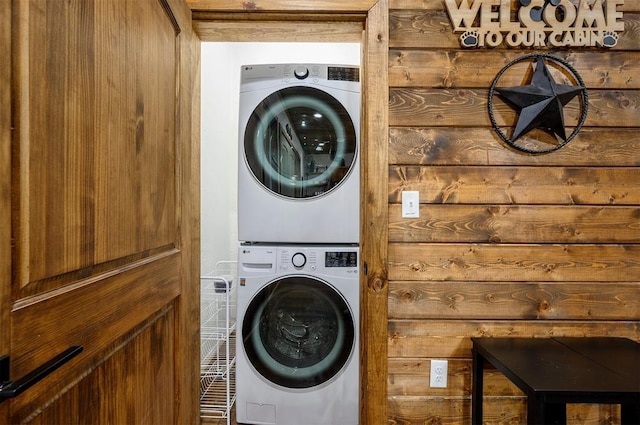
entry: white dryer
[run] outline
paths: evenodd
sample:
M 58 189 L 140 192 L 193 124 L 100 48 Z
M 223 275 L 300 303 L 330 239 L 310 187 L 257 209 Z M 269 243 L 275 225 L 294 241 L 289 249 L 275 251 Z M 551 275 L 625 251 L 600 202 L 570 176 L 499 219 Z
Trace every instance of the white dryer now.
M 239 131 L 238 204 L 238 235 L 240 241 L 266 243 L 359 243 L 359 201 L 360 171 L 359 163 L 360 113 L 361 100 L 358 66 L 306 64 L 279 64 L 275 65 L 246 65 L 241 68 Z
M 359 413 L 359 248 L 355 246 L 250 246 L 240 246 L 238 261 L 239 285 L 237 289 L 238 324 L 236 378 L 236 404 L 237 422 L 245 424 L 296 425 L 357 425 Z

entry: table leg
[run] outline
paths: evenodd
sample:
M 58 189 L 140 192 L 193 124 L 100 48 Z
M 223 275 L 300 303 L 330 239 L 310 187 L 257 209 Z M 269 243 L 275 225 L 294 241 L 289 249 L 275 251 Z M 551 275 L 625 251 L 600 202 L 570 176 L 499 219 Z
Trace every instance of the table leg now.
M 541 424 L 544 417 L 544 405 L 538 398 L 535 394 L 527 394 L 527 425 L 537 425 Z
M 621 425 L 635 425 L 640 424 L 640 403 L 622 403 L 621 406 Z
M 472 425 L 482 425 L 483 419 L 483 382 L 484 362 L 484 358 L 478 353 L 476 348 L 474 347 L 472 351 L 473 355 L 472 370 Z
M 566 410 L 566 404 L 562 403 L 545 403 L 545 409 L 544 414 L 545 419 L 544 423 L 551 425 L 564 425 L 567 423 Z
M 544 395 L 538 395 L 532 394 L 527 396 L 527 425 L 566 425 L 567 418 L 566 415 L 566 404 L 562 403 L 544 403 Z

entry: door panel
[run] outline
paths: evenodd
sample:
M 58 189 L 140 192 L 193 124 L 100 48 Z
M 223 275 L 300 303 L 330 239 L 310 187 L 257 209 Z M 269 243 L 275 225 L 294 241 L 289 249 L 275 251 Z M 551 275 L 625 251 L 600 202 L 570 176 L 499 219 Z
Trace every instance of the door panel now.
M 174 337 L 172 323 L 175 315 L 170 311 L 144 329 L 87 377 L 63 394 L 40 414 L 34 417 L 29 423 L 46 425 L 51 424 L 107 423 L 114 424 L 163 424 L 172 423 L 171 418 L 175 417 L 175 410 L 172 403 L 161 405 L 156 404 L 154 388 L 169 388 L 173 377 L 172 372 L 174 365 L 168 362 L 170 357 L 153 356 L 153 360 L 140 367 L 137 361 L 130 361 L 138 357 L 138 353 L 158 348 L 165 341 Z M 139 406 L 135 409 L 122 409 L 127 404 Z M 107 393 L 111 395 L 107 401 L 102 397 Z
M 159 0 L 77 2 L 41 1 L 19 2 L 21 36 L 29 40 L 29 50 L 19 51 L 21 69 L 18 75 L 26 98 L 20 104 L 21 135 L 18 148 L 20 175 L 18 198 L 20 207 L 19 223 L 25 243 L 20 244 L 18 273 L 21 277 L 19 297 L 30 295 L 64 285 L 70 280 L 64 275 L 101 264 L 103 270 L 122 266 L 126 259 L 157 248 L 172 249 L 176 238 L 176 82 L 178 50 L 176 46 L 177 31 Z M 104 263 L 120 259 L 110 267 Z
M 135 264 L 130 270 L 115 272 L 83 284 L 78 282 L 78 287 L 46 297 L 35 303 L 23 306 L 26 302 L 16 303 L 12 314 L 13 324 L 12 376 L 21 377 L 56 354 L 73 345 L 80 345 L 84 347 L 83 353 L 69 363 L 68 367 L 63 367 L 40 384 L 41 391 L 28 391 L 12 402 L 15 411 L 34 408 L 59 391 L 72 379 L 77 379 L 77 370 L 88 370 L 115 350 L 109 346 L 117 342 L 121 344 L 132 338 L 130 334 L 137 332 L 140 326 L 147 326 L 157 312 L 171 307 L 173 301 L 179 293 L 179 279 L 176 272 L 179 266 L 179 256 L 177 251 L 166 258 L 154 257 L 145 264 Z M 174 357 L 172 342 L 167 340 L 166 345 L 156 352 L 148 352 L 149 357 L 141 359 L 143 365 L 156 355 Z M 164 388 L 169 394 L 164 395 L 170 404 L 173 385 Z
M 197 417 L 198 315 L 197 280 L 199 192 L 197 127 L 190 123 L 197 118 L 198 42 L 191 29 L 190 12 L 182 0 L 13 0 L 11 14 L 0 18 L 12 24 L 11 149 L 4 148 L 5 132 L 0 157 L 11 168 L 10 198 L 0 183 L 2 255 L 11 245 L 11 269 L 0 259 L 0 284 L 11 282 L 10 292 L 0 288 L 2 354 L 11 354 L 11 379 L 19 378 L 70 346 L 83 345 L 83 352 L 20 396 L 0 404 L 0 423 L 194 423 Z

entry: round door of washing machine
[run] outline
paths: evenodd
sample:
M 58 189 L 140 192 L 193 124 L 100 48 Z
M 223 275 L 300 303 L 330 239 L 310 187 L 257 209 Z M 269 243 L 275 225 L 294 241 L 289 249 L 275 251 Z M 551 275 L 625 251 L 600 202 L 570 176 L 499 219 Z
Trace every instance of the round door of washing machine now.
M 288 388 L 307 388 L 316 387 L 328 381 L 341 371 L 353 352 L 355 328 L 352 312 L 343 297 L 326 282 L 306 276 L 289 276 L 277 280 L 264 287 L 253 299 L 247 308 L 241 331 L 246 357 L 259 374 L 275 384 Z
M 357 243 L 359 239 L 359 172 L 360 90 L 358 67 L 348 66 L 303 64 L 299 65 L 245 65 L 241 69 L 239 160 L 238 222 L 239 240 L 250 242 L 277 243 Z

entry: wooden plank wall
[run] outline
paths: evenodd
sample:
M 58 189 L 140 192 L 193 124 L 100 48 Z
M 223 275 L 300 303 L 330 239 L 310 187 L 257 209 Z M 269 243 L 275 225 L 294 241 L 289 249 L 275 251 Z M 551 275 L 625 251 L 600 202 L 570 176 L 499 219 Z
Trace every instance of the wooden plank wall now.
M 510 60 L 535 51 L 500 48 L 462 50 L 450 23 L 443 0 L 390 0 L 389 13 L 389 257 L 388 415 L 390 424 L 468 424 L 471 418 L 471 336 L 619 336 L 640 340 L 640 67 L 640 2 L 628 1 L 623 7 L 625 27 L 617 46 L 608 50 L 582 48 L 546 51 L 566 59 L 580 73 L 589 91 L 589 114 L 581 133 L 565 147 L 545 155 L 526 154 L 508 148 L 492 129 L 487 109 L 488 91 L 495 76 Z M 485 376 L 485 424 L 521 424 L 527 420 L 523 394 L 497 371 Z M 618 406 L 571 405 L 567 414 L 572 423 L 619 423 Z M 448 388 L 429 388 L 430 359 L 449 360 Z M 401 219 L 401 191 L 420 191 L 420 219 Z

